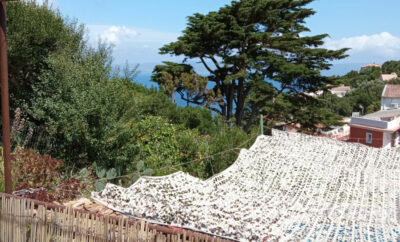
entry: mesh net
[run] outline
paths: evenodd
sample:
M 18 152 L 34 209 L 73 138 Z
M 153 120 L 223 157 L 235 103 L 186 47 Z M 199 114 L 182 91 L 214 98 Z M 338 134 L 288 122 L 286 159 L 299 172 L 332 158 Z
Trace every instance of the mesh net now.
M 332 239 L 344 241 L 351 240 L 396 240 L 400 238 L 400 149 L 377 149 L 358 144 L 347 143 L 326 138 L 309 136 L 302 134 L 273 131 L 272 136 L 260 136 L 249 150 L 242 150 L 236 162 L 226 170 L 204 181 L 181 172 L 162 177 L 142 177 L 129 188 L 123 188 L 109 183 L 102 192 L 91 194 L 94 199 L 116 210 L 157 223 L 178 226 L 239 240 L 321 240 Z

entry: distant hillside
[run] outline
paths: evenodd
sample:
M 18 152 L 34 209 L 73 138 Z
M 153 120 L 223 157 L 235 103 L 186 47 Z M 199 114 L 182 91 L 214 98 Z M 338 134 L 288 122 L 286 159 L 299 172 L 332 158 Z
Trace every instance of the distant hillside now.
M 342 76 L 353 70 L 357 70 L 356 71 L 360 70 L 361 66 L 363 66 L 368 64 L 370 63 L 337 63 L 339 64 L 334 64 L 331 69 L 332 70 L 324 71 L 321 73 L 324 75 L 331 76 L 333 75 Z

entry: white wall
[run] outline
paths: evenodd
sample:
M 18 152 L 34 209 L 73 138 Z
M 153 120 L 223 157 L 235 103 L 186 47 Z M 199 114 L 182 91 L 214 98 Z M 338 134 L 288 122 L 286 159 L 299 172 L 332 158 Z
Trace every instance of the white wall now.
M 381 147 L 386 148 L 390 148 L 391 146 L 391 141 L 393 133 L 386 133 L 386 131 L 383 135 L 383 146 Z
M 395 147 L 399 147 L 399 142 L 400 138 L 398 130 L 396 133 L 395 131 L 395 135 L 396 139 L 395 137 L 395 144 L 394 142 Z
M 391 109 L 391 104 L 393 103 L 397 103 L 399 108 L 400 108 L 400 98 L 395 99 L 391 98 L 386 98 L 382 97 L 381 100 L 381 110 L 387 110 Z

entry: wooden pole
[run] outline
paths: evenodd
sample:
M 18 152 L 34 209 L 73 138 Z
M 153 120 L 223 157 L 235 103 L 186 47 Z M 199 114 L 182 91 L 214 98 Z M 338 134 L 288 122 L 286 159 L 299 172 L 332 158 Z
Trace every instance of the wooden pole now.
M 261 135 L 264 135 L 264 124 L 263 120 L 264 122 L 263 115 L 260 115 L 260 128 L 261 132 L 260 130 Z
M 8 64 L 7 53 L 6 30 L 6 2 L 2 0 L 0 3 L 0 26 L 1 24 L 0 33 L 0 64 L 1 86 L 1 106 L 2 120 L 3 148 L 4 170 L 5 187 L 6 193 L 12 193 L 11 165 L 11 156 L 10 133 L 9 103 L 8 77 Z

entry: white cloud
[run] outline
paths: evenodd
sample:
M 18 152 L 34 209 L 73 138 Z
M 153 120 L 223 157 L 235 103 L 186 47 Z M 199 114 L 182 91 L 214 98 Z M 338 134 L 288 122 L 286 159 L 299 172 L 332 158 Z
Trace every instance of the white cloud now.
M 91 42 L 96 42 L 100 39 L 102 40 L 116 45 L 126 43 L 141 43 L 143 47 L 146 44 L 149 48 L 153 44 L 165 44 L 176 40 L 179 35 L 178 33 L 165 32 L 157 30 L 146 29 L 138 28 L 132 28 L 124 26 L 95 25 L 88 25 L 89 34 L 89 38 Z
M 116 64 L 123 63 L 127 60 L 131 63 L 158 63 L 164 60 L 171 60 L 170 56 L 162 56 L 158 54 L 159 48 L 166 44 L 177 40 L 179 33 L 168 32 L 156 30 L 139 28 L 133 28 L 125 26 L 99 25 L 87 25 L 89 42 L 93 47 L 97 46 L 99 40 L 104 41 L 114 46 L 113 52 L 115 61 Z
M 98 34 L 98 38 L 104 41 L 114 44 L 118 44 L 122 42 L 130 41 L 134 40 L 135 37 L 139 35 L 138 32 L 125 26 L 110 26 L 104 30 L 99 33 Z
M 358 36 L 339 39 L 339 40 L 330 39 L 330 38 L 326 40 L 324 47 L 330 49 L 350 48 L 352 49 L 347 53 L 351 56 L 345 61 L 352 62 L 372 62 L 370 61 L 383 62 L 392 59 L 399 59 L 400 55 L 400 37 L 395 36 L 387 32 L 383 32 L 378 34 Z

